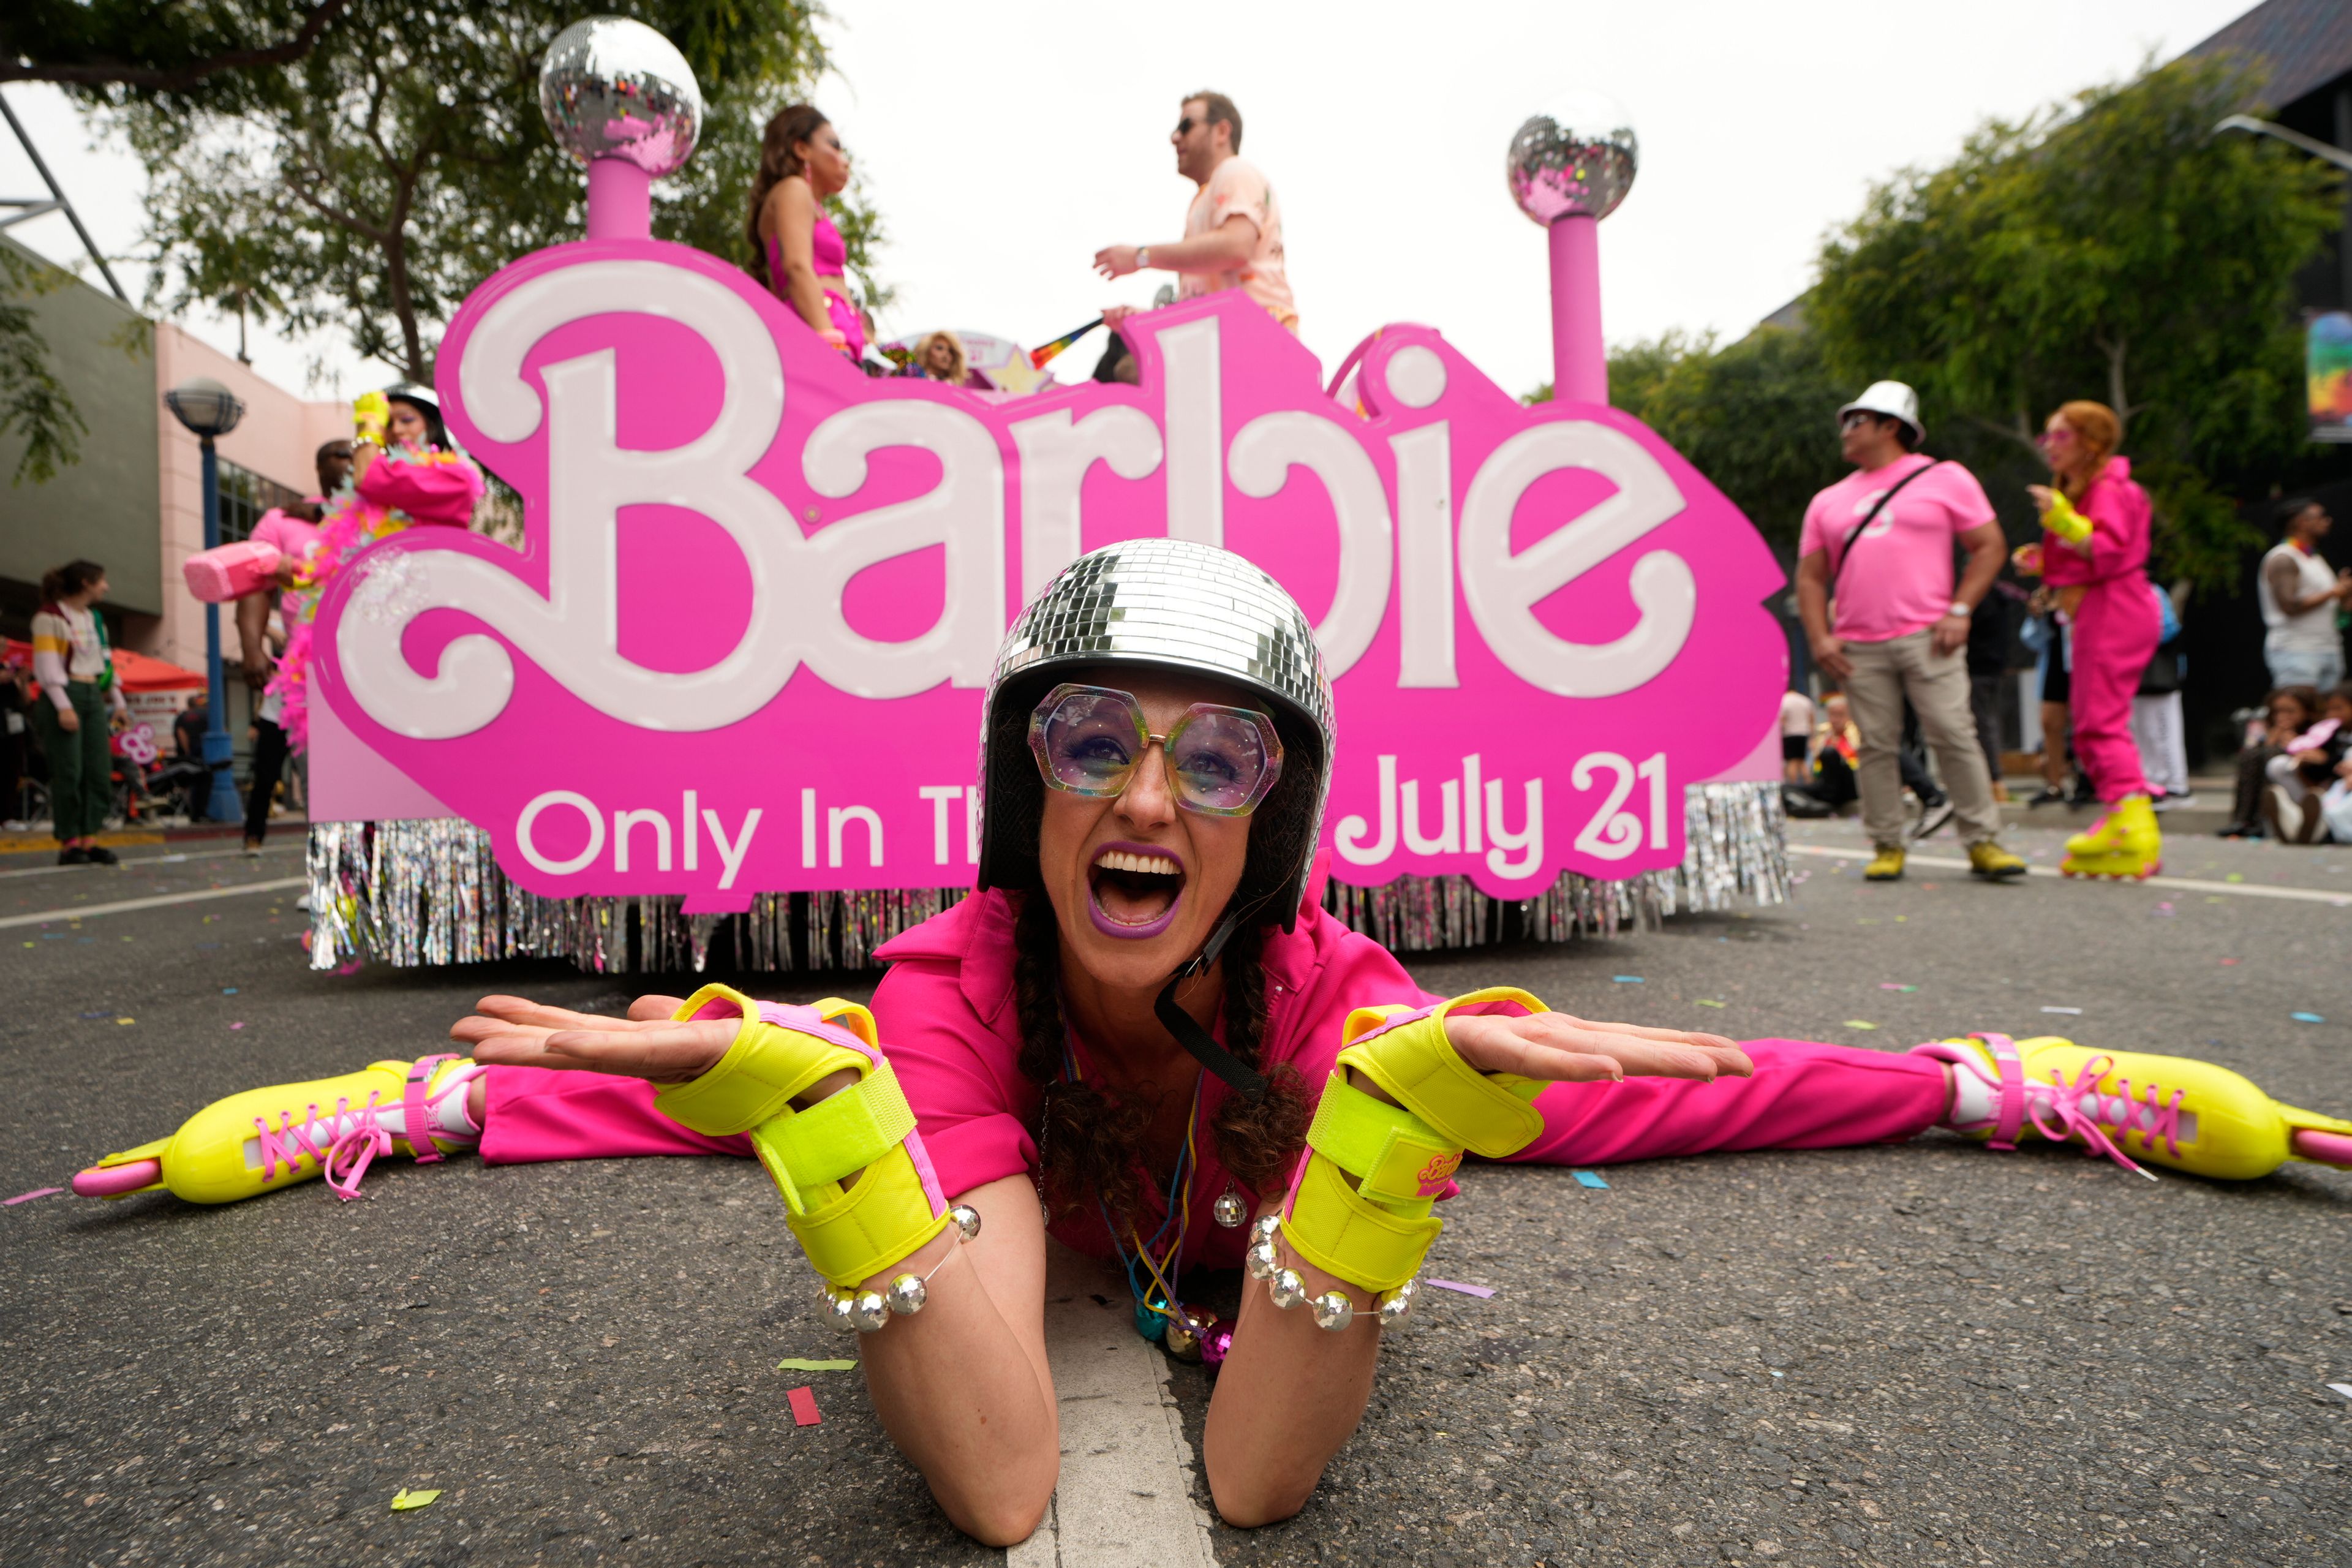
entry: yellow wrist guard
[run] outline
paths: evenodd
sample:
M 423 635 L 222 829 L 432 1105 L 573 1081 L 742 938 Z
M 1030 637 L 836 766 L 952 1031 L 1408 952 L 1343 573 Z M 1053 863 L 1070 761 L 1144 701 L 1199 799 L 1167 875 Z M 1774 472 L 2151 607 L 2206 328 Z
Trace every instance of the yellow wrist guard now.
M 2079 546 L 2089 539 L 2094 529 L 2091 520 L 2077 511 L 2063 492 L 2053 490 L 2052 505 L 2042 519 L 2043 526 L 2069 545 Z
M 1370 1291 L 1394 1291 L 1411 1280 L 1443 1226 L 1430 1211 L 1468 1150 L 1496 1159 L 1522 1149 L 1542 1131 L 1542 1118 L 1530 1103 L 1543 1083 L 1514 1075 L 1480 1073 L 1463 1061 L 1445 1037 L 1444 1020 L 1453 1010 L 1498 1003 L 1532 1014 L 1546 1010 L 1539 999 L 1516 988 L 1490 988 L 1425 1009 L 1360 1008 L 1343 1025 L 1343 1046 L 1307 1135 L 1308 1152 L 1283 1217 L 1279 1234 L 1308 1263 Z M 1351 1068 L 1401 1103 L 1391 1105 L 1348 1082 Z
M 680 1020 L 735 1016 L 740 1021 L 731 1047 L 717 1066 L 690 1082 L 665 1087 L 656 1094 L 656 1108 L 682 1125 L 711 1136 L 748 1132 L 757 1155 L 784 1198 L 788 1223 L 819 1273 L 836 1286 L 850 1289 L 912 1254 L 945 1229 L 951 1220 L 908 1102 L 881 1049 L 873 1016 L 865 1007 L 835 998 L 804 1007 L 757 1002 L 728 987 L 709 984 L 689 996 L 674 1016 Z M 857 1073 L 857 1082 L 803 1110 L 789 1102 L 828 1075 L 845 1069 Z

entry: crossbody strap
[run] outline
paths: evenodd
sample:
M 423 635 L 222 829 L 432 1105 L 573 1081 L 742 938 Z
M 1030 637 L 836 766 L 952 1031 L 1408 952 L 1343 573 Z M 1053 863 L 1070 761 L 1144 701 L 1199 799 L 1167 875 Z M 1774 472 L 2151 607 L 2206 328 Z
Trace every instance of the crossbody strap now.
M 1838 559 L 1832 563 L 1832 593 L 1842 579 L 1843 570 L 1862 533 L 1909 483 L 1938 466 L 1947 459 L 1931 459 L 1928 463 L 1908 474 L 1885 492 L 1846 535 L 1841 546 Z

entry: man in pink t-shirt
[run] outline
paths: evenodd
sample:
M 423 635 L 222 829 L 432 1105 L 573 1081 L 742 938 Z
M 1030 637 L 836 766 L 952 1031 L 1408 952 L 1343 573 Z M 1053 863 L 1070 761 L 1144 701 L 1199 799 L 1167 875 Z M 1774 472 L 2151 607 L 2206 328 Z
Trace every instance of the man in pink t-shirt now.
M 2005 538 L 1980 485 L 1963 466 L 1918 452 L 1924 436 L 1912 387 L 1881 381 L 1839 412 L 1843 455 L 1856 471 L 1817 494 L 1804 515 L 1797 577 L 1801 612 L 1815 661 L 1845 689 L 1861 741 L 1857 779 L 1865 827 L 1878 851 L 1864 873 L 1871 880 L 1893 880 L 1903 875 L 1905 837 L 1898 756 L 1906 697 L 1948 790 L 1974 873 L 1990 879 L 2022 876 L 2026 867 L 1996 843 L 2000 819 L 1988 767 L 1977 744 L 1965 654 L 1972 613 L 2000 571 Z M 1967 572 L 1954 585 L 1954 542 L 1969 551 Z

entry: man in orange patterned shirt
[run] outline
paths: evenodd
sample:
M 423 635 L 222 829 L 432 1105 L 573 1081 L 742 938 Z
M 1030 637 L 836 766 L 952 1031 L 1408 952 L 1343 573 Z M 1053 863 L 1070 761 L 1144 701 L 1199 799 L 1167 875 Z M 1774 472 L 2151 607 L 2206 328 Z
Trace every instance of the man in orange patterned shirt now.
M 1286 279 L 1279 204 L 1263 173 L 1238 155 L 1242 139 L 1241 115 L 1230 100 L 1219 93 L 1204 90 L 1186 99 L 1171 139 L 1179 171 L 1199 187 L 1188 209 L 1183 239 L 1168 244 L 1108 246 L 1096 254 L 1095 266 L 1105 279 L 1118 279 L 1142 269 L 1158 268 L 1179 274 L 1178 297 L 1186 299 L 1238 287 L 1295 334 L 1299 320 Z M 1106 321 L 1115 332 L 1130 310 L 1122 306 L 1105 310 Z

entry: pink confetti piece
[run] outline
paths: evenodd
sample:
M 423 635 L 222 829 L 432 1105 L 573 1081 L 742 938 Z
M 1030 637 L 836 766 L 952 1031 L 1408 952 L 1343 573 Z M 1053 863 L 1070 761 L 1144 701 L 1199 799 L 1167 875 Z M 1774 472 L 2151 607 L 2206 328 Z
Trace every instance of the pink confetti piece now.
M 339 978 L 357 973 L 362 967 L 362 961 L 353 960 L 333 970 L 332 973 Z
M 37 1189 L 0 1201 L 0 1206 L 12 1206 L 63 1192 L 61 1187 L 51 1186 Z
M 246 1021 L 241 1020 L 233 1022 L 228 1026 L 233 1030 L 241 1030 L 247 1026 Z
M 803 1385 L 790 1390 L 787 1394 L 788 1402 L 797 1426 L 805 1426 L 821 1424 L 822 1420 L 812 1388 Z
M 1430 1279 L 1425 1282 L 1431 1287 L 1456 1292 L 1484 1300 L 1492 1298 L 1496 1293 L 1493 1289 L 1469 1284 L 1437 1279 Z

